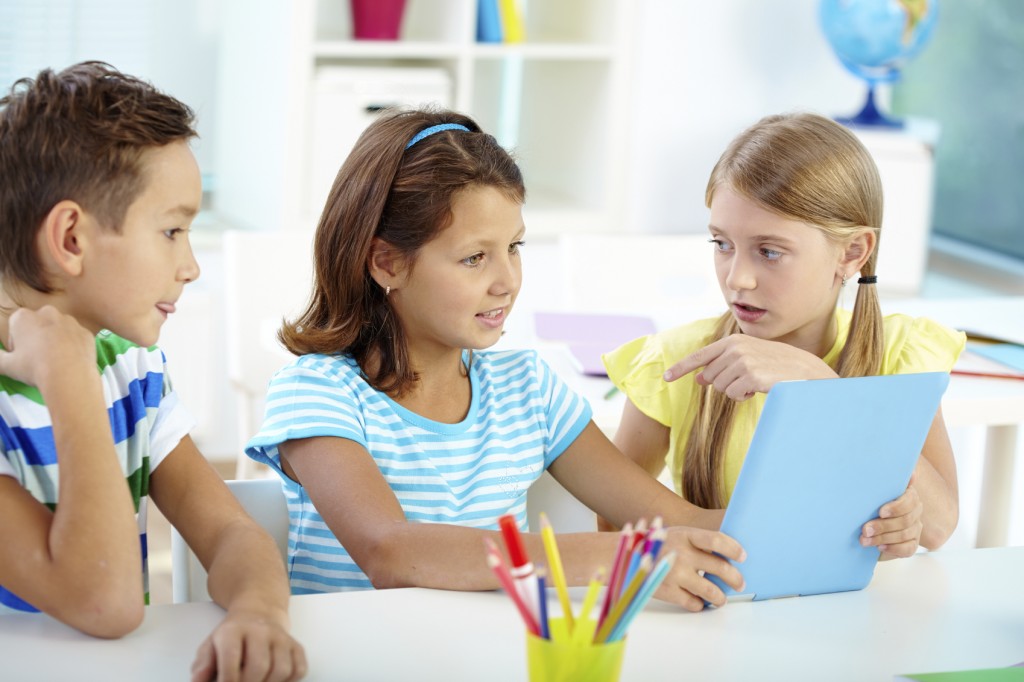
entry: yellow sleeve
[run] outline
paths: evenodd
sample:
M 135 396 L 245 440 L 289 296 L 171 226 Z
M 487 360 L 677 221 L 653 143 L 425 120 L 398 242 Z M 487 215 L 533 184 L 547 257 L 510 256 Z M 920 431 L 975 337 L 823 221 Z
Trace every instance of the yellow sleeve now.
M 696 388 L 692 377 L 686 377 L 671 383 L 664 380 L 664 372 L 672 365 L 708 343 L 717 323 L 717 318 L 698 321 L 631 341 L 602 356 L 605 367 L 611 380 L 643 414 L 668 427 L 679 427 Z
M 882 374 L 894 374 L 938 371 L 950 372 L 966 345 L 966 335 L 962 332 L 951 329 L 927 318 L 913 318 L 903 315 L 892 315 L 885 318 L 886 346 L 882 369 Z
M 609 377 L 615 386 L 620 389 L 639 410 L 656 421 L 666 426 L 671 426 L 670 421 L 671 408 L 667 382 L 662 378 L 667 367 L 657 334 L 639 338 L 629 342 L 610 352 L 603 354 L 602 358 Z

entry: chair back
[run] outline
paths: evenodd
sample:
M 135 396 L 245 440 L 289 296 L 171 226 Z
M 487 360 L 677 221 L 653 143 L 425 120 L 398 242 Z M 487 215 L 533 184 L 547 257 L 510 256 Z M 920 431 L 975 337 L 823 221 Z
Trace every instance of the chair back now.
M 272 536 L 284 561 L 287 565 L 289 514 L 280 478 L 272 478 L 225 481 L 228 487 L 251 517 Z M 211 600 L 207 587 L 207 572 L 178 531 L 171 527 L 172 578 L 172 599 L 174 603 Z

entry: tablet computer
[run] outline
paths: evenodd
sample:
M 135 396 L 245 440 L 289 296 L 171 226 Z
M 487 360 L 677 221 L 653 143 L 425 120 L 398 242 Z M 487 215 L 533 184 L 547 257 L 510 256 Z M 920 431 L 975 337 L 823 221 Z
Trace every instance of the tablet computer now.
M 906 489 L 949 380 L 949 374 L 939 372 L 822 380 L 779 382 L 769 392 L 720 529 L 741 543 L 747 554 L 746 561 L 737 565 L 747 584 L 740 595 L 713 576 L 709 576 L 731 599 L 757 600 L 863 589 L 870 581 L 880 552 L 874 547 L 861 547 L 859 540 L 863 524 L 876 517 L 882 505 L 900 496 Z

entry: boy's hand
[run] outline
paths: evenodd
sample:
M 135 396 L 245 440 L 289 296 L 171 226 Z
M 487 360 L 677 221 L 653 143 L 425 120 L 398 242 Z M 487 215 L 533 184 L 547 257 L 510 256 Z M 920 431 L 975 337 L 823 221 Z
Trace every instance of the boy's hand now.
M 923 526 L 922 520 L 923 504 L 912 481 L 902 496 L 880 507 L 879 518 L 871 520 L 863 526 L 860 541 L 862 546 L 877 546 L 881 553 L 881 559 L 905 558 L 914 555 L 919 547 Z
M 766 340 L 742 334 L 734 334 L 703 347 L 671 366 L 664 374 L 665 381 L 673 381 L 699 368 L 704 368 L 696 377 L 697 383 L 702 386 L 711 385 L 718 391 L 724 393 L 734 400 L 743 401 L 758 393 L 766 393 L 776 382 L 790 380 L 836 378 L 835 372 L 819 358 L 811 353 L 786 343 Z
M 277 617 L 263 612 L 236 610 L 229 610 L 225 618 L 200 646 L 191 668 L 192 682 L 236 682 L 282 682 L 301 679 L 308 672 L 304 648 L 289 635 L 286 616 Z
M 45 393 L 52 380 L 66 382 L 69 378 L 78 376 L 95 377 L 97 383 L 95 337 L 72 317 L 60 312 L 52 306 L 44 306 L 37 310 L 22 308 L 15 310 L 8 319 L 8 338 L 3 340 L 6 350 L 0 352 L 0 373 L 36 387 Z
M 706 601 L 718 606 L 725 604 L 726 598 L 721 589 L 705 577 L 704 573 L 712 573 L 734 589 L 742 590 L 745 583 L 738 569 L 722 557 L 741 562 L 746 558 L 745 552 L 736 540 L 720 532 L 686 527 L 667 528 L 667 535 L 662 550 L 662 554 L 672 551 L 677 553 L 676 561 L 665 580 L 654 595 L 660 599 L 678 604 L 691 611 L 701 611 Z

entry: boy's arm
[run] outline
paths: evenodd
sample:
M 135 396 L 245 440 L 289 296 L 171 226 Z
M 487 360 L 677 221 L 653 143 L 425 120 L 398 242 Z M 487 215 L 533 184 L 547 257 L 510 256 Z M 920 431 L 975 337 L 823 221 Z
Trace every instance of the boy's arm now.
M 40 610 L 90 635 L 115 638 L 133 630 L 142 620 L 144 610 L 139 533 L 133 502 L 115 449 L 96 361 L 95 338 L 72 318 L 48 306 L 37 310 L 17 309 L 9 319 L 8 351 L 0 351 L 0 373 L 39 388 L 51 416 L 60 482 L 56 511 L 52 512 L 10 477 L 0 476 L 0 572 L 0 584 Z
M 289 589 L 284 565 L 275 542 L 243 509 L 219 476 L 197 449 L 190 437 L 186 436 L 152 473 L 150 495 L 167 519 L 182 535 L 208 572 L 208 590 L 214 601 L 227 610 L 226 618 L 200 647 L 193 668 L 193 679 L 239 679 L 244 668 L 246 680 L 292 680 L 306 675 L 306 661 L 302 647 L 290 636 L 288 611 Z

